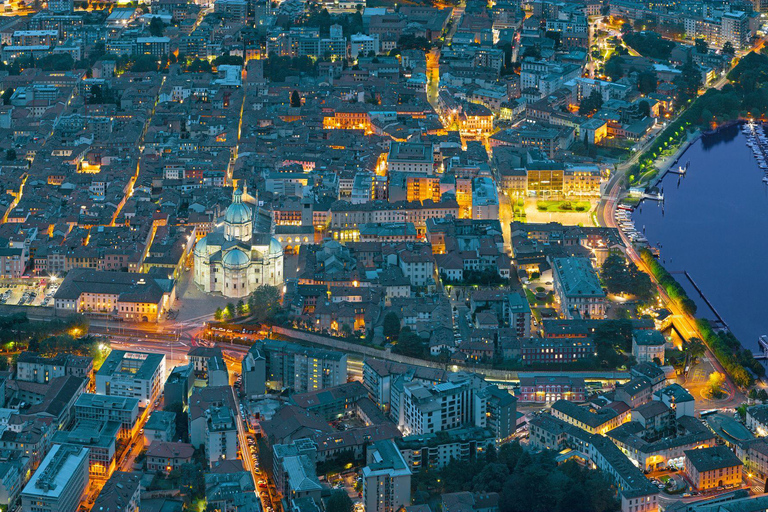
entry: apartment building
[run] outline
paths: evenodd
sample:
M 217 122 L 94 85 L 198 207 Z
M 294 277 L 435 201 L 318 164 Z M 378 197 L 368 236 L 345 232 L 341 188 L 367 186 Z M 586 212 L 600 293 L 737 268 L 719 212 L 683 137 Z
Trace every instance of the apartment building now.
M 411 472 L 402 455 L 392 440 L 376 441 L 369 449 L 367 456 L 367 465 L 362 469 L 363 492 L 363 501 L 366 512 L 393 512 L 411 504 Z

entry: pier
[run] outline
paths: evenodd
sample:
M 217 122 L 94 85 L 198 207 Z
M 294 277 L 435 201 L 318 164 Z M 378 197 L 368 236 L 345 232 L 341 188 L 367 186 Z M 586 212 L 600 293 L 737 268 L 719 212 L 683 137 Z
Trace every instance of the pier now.
M 681 176 L 685 176 L 689 167 L 691 161 L 687 161 L 685 165 L 685 166 L 680 165 L 676 170 L 674 168 L 670 167 L 667 172 L 671 174 L 676 174 Z
M 725 329 L 730 330 L 726 322 L 718 312 L 712 303 L 706 297 L 703 292 L 693 279 L 688 272 L 684 270 L 685 271 L 680 271 L 670 272 L 670 274 L 683 274 L 691 284 L 698 294 L 715 316 L 717 318 L 717 322 L 721 327 Z

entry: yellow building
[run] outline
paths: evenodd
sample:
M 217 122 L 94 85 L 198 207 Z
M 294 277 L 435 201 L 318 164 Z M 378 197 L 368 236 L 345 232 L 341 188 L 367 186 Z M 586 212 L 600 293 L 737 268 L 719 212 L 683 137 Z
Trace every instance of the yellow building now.
M 545 196 L 563 193 L 564 177 L 565 172 L 563 167 L 555 163 L 543 163 L 529 164 L 527 171 L 527 184 L 529 193 L 534 193 L 538 196 Z
M 707 448 L 688 450 L 684 452 L 684 470 L 691 484 L 698 490 L 706 490 L 721 487 L 740 486 L 742 482 L 742 472 L 743 462 L 726 446 L 719 445 Z
M 436 176 L 408 176 L 406 179 L 406 197 L 407 201 L 420 201 L 431 200 L 437 202 L 441 199 L 440 178 Z
M 473 103 L 469 103 L 463 106 L 463 111 L 458 117 L 460 131 L 462 136 L 473 137 L 486 136 L 493 133 L 493 115 L 492 111 L 483 105 Z
M 353 106 L 338 111 L 326 113 L 323 119 L 323 129 L 329 129 L 362 130 L 368 132 L 372 131 L 369 115 L 365 110 Z
M 581 196 L 592 196 L 599 195 L 602 176 L 599 168 L 594 165 L 586 165 L 582 166 L 573 166 L 565 169 L 563 175 L 563 193 Z

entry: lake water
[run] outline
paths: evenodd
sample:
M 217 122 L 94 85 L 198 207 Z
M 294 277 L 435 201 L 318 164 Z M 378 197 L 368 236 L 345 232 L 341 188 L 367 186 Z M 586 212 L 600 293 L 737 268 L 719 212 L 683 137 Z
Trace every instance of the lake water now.
M 690 162 L 687 176 L 680 178 L 675 174 L 667 174 L 659 185 L 664 190 L 664 204 L 645 200 L 634 214 L 635 225 L 638 230 L 645 228 L 645 235 L 651 245 L 660 246 L 660 258 L 669 272 L 687 271 L 732 331 L 747 349 L 757 350 L 757 337 L 768 332 L 768 186 L 762 182 L 763 174 L 738 127 L 732 127 L 695 142 L 680 158 L 681 163 Z M 682 273 L 675 276 L 698 304 L 699 316 L 713 317 Z

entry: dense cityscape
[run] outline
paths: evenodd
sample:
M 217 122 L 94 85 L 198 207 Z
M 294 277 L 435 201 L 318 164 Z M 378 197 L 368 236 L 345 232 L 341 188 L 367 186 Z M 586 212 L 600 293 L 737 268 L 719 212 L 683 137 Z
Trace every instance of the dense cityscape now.
M 15 0 L 2 3 L 0 33 L 0 512 L 755 512 L 768 510 L 768 339 L 760 250 L 750 253 L 748 237 L 763 240 L 759 228 L 716 225 L 723 240 L 698 233 L 733 209 L 764 216 L 768 173 L 768 49 L 768 0 L 170 0 Z M 712 179 L 706 200 L 680 199 Z M 728 258 L 740 243 L 751 261 L 743 265 Z M 742 179 L 759 191 L 757 199 L 732 186 Z

